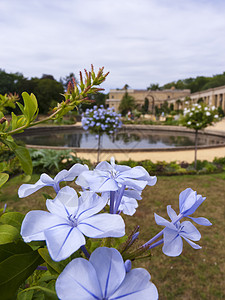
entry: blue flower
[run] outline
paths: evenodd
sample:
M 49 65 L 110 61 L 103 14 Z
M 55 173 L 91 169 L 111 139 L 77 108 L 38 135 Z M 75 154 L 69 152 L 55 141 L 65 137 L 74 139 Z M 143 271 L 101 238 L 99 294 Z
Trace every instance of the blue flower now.
M 202 217 L 196 218 L 190 217 L 190 215 L 194 213 L 196 210 L 203 202 L 206 198 L 207 197 L 202 197 L 202 195 L 197 195 L 197 192 L 192 190 L 193 189 L 189 188 L 186 189 L 180 193 L 179 198 L 179 205 L 180 213 L 183 217 L 187 217 L 191 219 L 195 222 L 200 225 L 209 226 L 213 224 L 207 219 Z
M 64 170 L 60 171 L 53 179 L 48 175 L 44 173 L 41 175 L 39 180 L 34 184 L 24 184 L 19 187 L 18 194 L 20 198 L 26 197 L 37 191 L 43 187 L 46 186 L 52 186 L 54 189 L 56 193 L 58 193 L 60 189 L 59 183 L 62 181 L 72 181 L 80 174 L 84 171 L 88 171 L 88 166 L 77 163 L 68 170 L 68 171 L 64 169 Z
M 135 300 L 139 299 L 146 300 L 153 300 L 158 299 L 158 293 L 156 287 L 150 280 L 151 276 L 144 268 L 138 268 L 130 270 L 130 266 L 124 263 L 122 256 L 116 249 L 112 248 L 101 247 L 96 249 L 91 255 L 89 261 L 82 258 L 77 258 L 70 262 L 59 276 L 56 282 L 56 293 L 61 300 L 92 300 L 106 300 L 124 299 Z
M 115 164 L 114 158 L 111 158 L 111 164 L 105 161 L 98 164 L 96 168 L 92 171 L 86 171 L 79 175 L 76 182 L 79 186 L 80 185 L 85 188 L 89 188 L 96 192 L 115 191 L 119 189 L 122 185 L 127 187 L 138 191 L 142 191 L 145 187 L 147 185 L 153 186 L 157 180 L 156 176 L 150 176 L 146 170 L 142 166 L 137 166 L 132 168 L 128 166 L 120 165 Z
M 155 213 L 155 220 L 158 225 L 166 226 L 163 232 L 163 242 L 164 244 L 162 249 L 163 253 L 169 256 L 178 256 L 182 253 L 183 247 L 183 243 L 182 238 L 188 242 L 194 249 L 200 249 L 201 247 L 193 242 L 191 241 L 199 241 L 201 237 L 200 233 L 193 224 L 189 221 L 185 221 L 181 223 L 176 221 L 178 217 L 174 210 L 173 210 L 169 204 L 167 207 L 167 212 L 172 222 L 170 222 L 163 218 L 159 216 Z
M 49 212 L 43 211 L 30 211 L 24 218 L 21 228 L 21 234 L 25 242 L 45 240 L 50 255 L 53 260 L 58 261 L 63 260 L 67 258 L 85 244 L 85 239 L 84 235 L 91 238 L 120 237 L 125 234 L 125 225 L 121 216 L 106 213 L 96 214 L 103 209 L 106 204 L 106 201 L 93 192 L 83 192 L 81 197 L 78 199 L 76 192 L 71 188 L 67 187 L 62 189 L 61 189 L 54 200 L 47 200 L 46 205 Z

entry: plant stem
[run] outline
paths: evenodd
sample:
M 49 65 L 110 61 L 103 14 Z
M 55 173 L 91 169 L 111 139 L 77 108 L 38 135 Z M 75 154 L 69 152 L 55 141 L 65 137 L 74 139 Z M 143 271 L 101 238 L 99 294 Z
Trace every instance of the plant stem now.
M 194 165 L 196 171 L 197 168 L 197 145 L 198 135 L 198 131 L 196 128 L 195 133 L 195 156 L 194 160 L 195 158 L 195 162 Z
M 100 155 L 101 141 L 101 136 L 99 133 L 98 138 L 98 146 L 97 159 L 97 163 L 101 162 L 100 161 Z

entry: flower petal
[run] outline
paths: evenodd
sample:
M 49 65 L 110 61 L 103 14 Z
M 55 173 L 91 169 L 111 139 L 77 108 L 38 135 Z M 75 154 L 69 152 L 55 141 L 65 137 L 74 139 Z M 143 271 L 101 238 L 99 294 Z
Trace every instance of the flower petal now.
M 51 257 L 54 261 L 59 261 L 63 260 L 67 258 L 76 251 L 83 245 L 86 243 L 83 234 L 79 231 L 77 227 L 73 227 L 65 224 L 66 225 L 62 224 L 51 228 L 45 231 L 45 235 L 47 247 L 49 251 L 49 253 Z
M 179 205 L 180 213 L 185 214 L 195 203 L 197 199 L 197 193 L 190 188 L 188 188 L 186 189 L 180 193 L 179 198 Z
M 45 238 L 44 231 L 47 229 L 57 225 L 60 222 L 62 222 L 62 218 L 52 215 L 49 213 L 44 211 L 40 211 L 36 210 L 38 211 L 32 211 L 28 212 L 23 221 L 21 228 L 21 235 L 23 238 L 25 242 L 44 240 L 45 240 Z
M 175 211 L 172 209 L 171 205 L 168 205 L 167 208 L 167 213 L 173 223 L 177 218 L 177 215 Z
M 95 250 L 91 255 L 89 260 L 95 268 L 97 276 L 99 280 L 100 286 L 103 293 L 103 298 L 108 298 L 120 285 L 124 279 L 126 273 L 123 259 L 120 253 L 116 249 L 112 248 L 100 247 Z
M 196 223 L 200 225 L 207 226 L 211 226 L 212 224 L 209 220 L 203 217 L 194 218 L 192 217 L 188 217 Z
M 55 182 L 48 174 L 44 173 L 42 174 L 41 174 L 40 178 L 42 182 L 46 184 L 47 185 L 51 185 L 49 186 L 54 185 Z
M 63 170 L 58 173 L 55 177 L 54 180 L 55 182 L 68 181 L 73 181 L 75 178 L 77 176 L 83 172 L 83 171 L 87 171 L 88 169 L 87 165 L 82 165 L 78 163 L 74 165 L 67 171 L 68 170 Z
M 142 199 L 141 195 L 141 191 L 138 191 L 129 189 L 124 191 L 124 196 L 125 196 L 136 199 L 136 200 L 140 200 Z
M 125 224 L 121 216 L 114 214 L 103 213 L 101 214 L 95 215 L 82 221 L 78 224 L 78 229 L 86 236 L 93 238 L 114 237 L 120 237 L 124 235 L 125 233 Z
M 183 247 L 183 243 L 182 239 L 177 232 L 168 228 L 165 228 L 164 231 L 163 240 L 164 238 L 164 244 L 162 248 L 163 253 L 169 256 L 178 256 L 181 254 Z
M 111 300 L 115 299 L 130 300 L 135 300 L 139 299 L 146 300 L 154 300 L 158 299 L 158 292 L 155 286 L 150 280 L 151 276 L 150 275 L 145 269 L 141 268 L 136 268 L 127 273 L 125 278 L 121 285 L 119 287 L 109 298 Z
M 77 217 L 78 221 L 80 222 L 85 219 L 97 213 L 103 209 L 106 205 L 107 201 L 107 198 L 104 197 L 104 198 L 98 196 L 96 193 L 88 191 L 84 191 L 79 199 L 81 204 L 79 206 L 76 217 Z
M 197 244 L 193 242 L 187 238 L 183 236 L 184 239 L 190 244 L 192 248 L 197 249 L 201 249 L 202 247 Z
M 66 300 L 92 300 L 101 299 L 102 297 L 101 291 L 95 270 L 91 263 L 85 259 L 81 258 L 76 258 L 67 265 L 63 271 L 59 276 L 56 282 L 56 292 L 59 299 Z
M 46 184 L 45 182 L 44 184 L 40 178 L 35 184 L 23 184 L 19 187 L 18 192 L 19 197 L 21 198 L 26 197 L 37 191 L 43 187 L 47 185 Z
M 124 214 L 132 216 L 136 211 L 136 209 L 138 206 L 138 204 L 136 200 L 132 198 L 129 198 L 124 196 L 121 201 L 121 203 L 118 209 L 118 210 L 123 212 Z
M 197 195 L 197 199 L 195 203 L 185 215 L 186 216 L 193 214 L 196 210 L 202 203 L 206 198 L 207 197 L 202 197 L 202 195 Z
M 196 241 L 200 240 L 201 236 L 201 235 L 197 228 L 189 221 L 185 221 L 181 223 L 181 229 L 180 234 L 183 238 L 184 237 L 188 238 L 194 241 Z
M 155 213 L 154 212 L 155 222 L 159 225 L 165 226 L 173 230 L 177 230 L 175 225 L 168 221 L 162 217 L 158 215 Z
M 107 162 L 106 161 L 102 161 L 104 162 L 101 162 L 97 165 L 95 169 L 103 171 L 109 171 L 113 170 L 113 166 Z

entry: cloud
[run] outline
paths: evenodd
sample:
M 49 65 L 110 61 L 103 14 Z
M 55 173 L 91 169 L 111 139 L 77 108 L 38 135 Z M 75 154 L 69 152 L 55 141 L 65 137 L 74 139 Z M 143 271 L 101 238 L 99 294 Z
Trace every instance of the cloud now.
M 225 72 L 225 43 L 224 39 L 225 25 L 224 13 L 225 9 L 225 2 L 217 0 L 205 0 L 191 1 L 176 0 L 172 1 L 142 0 L 63 0 L 29 0 L 1 0 L 0 5 L 0 29 L 2 40 L 0 51 L 0 67 L 8 72 L 22 72 L 26 77 L 40 76 L 44 73 L 51 74 L 58 79 L 72 72 L 78 74 L 79 70 L 90 67 L 91 62 L 97 68 L 103 66 L 111 72 L 104 85 L 105 89 L 121 87 L 126 83 L 135 88 L 146 88 L 150 83 L 157 82 L 161 84 L 187 77 L 201 75 L 210 75 Z

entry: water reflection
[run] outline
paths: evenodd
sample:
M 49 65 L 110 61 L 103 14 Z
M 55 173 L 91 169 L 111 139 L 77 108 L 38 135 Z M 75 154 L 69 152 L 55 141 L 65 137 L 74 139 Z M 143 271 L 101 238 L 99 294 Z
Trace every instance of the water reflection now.
M 157 148 L 166 148 L 193 146 L 194 144 L 194 134 L 182 132 L 157 131 L 143 130 L 131 130 L 123 129 L 112 137 L 104 135 L 102 141 L 102 148 L 109 149 L 114 149 L 118 148 L 125 149 L 133 149 L 138 148 L 142 149 Z M 41 132 L 32 131 L 28 131 L 22 134 L 18 135 L 17 139 L 23 140 L 26 144 L 35 145 L 58 146 L 97 149 L 97 140 L 95 135 L 92 135 L 80 129 L 74 129 L 57 131 L 50 130 Z M 205 134 L 199 135 L 198 144 L 201 145 L 212 145 L 225 143 L 225 139 L 221 137 L 212 136 Z

